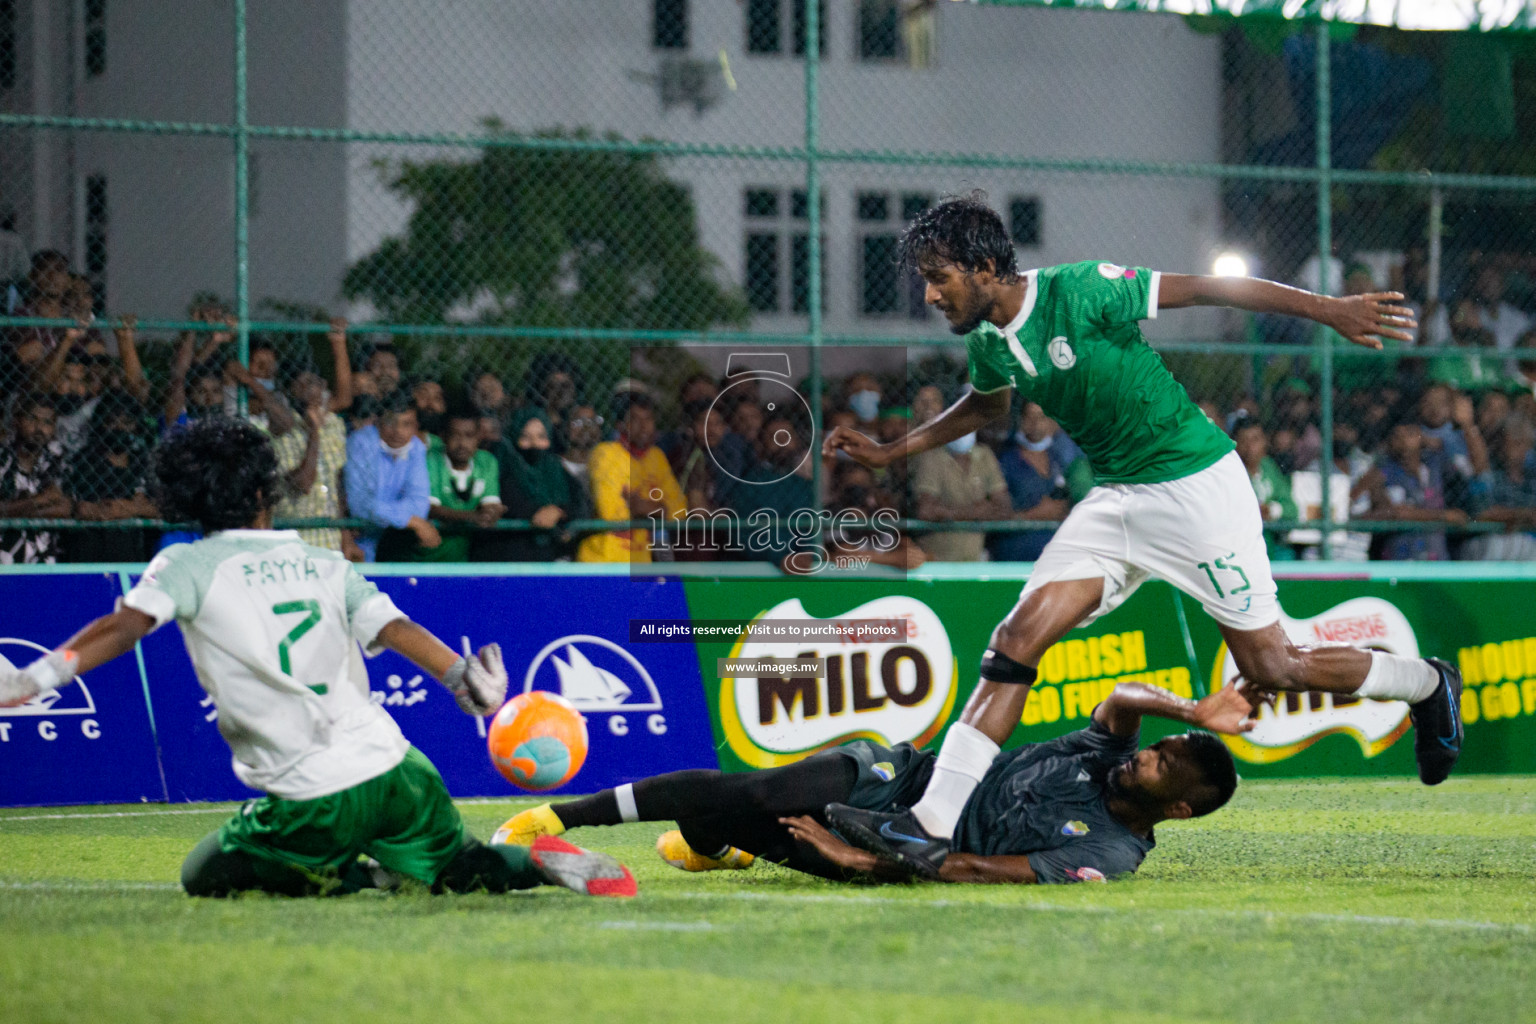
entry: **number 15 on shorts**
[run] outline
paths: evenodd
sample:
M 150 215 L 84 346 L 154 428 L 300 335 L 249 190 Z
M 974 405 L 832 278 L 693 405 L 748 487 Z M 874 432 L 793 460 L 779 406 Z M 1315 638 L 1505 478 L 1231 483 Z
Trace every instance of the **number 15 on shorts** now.
M 1203 561 L 1195 564 L 1206 573 L 1219 598 L 1224 599 L 1238 595 L 1250 590 L 1251 584 L 1242 567 L 1234 561 L 1235 551 L 1210 562 Z M 1227 586 L 1224 590 L 1219 574 L 1227 580 Z

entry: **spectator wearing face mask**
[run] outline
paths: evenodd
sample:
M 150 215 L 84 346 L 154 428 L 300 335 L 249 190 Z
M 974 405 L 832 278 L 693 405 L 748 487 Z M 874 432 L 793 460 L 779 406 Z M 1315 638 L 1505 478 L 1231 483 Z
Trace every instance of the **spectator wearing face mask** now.
M 349 514 L 375 524 L 357 540 L 368 561 L 410 561 L 418 545 L 431 549 L 441 543 L 442 537 L 430 520 L 430 488 L 425 459 L 425 447 L 417 436 L 416 411 L 397 397 L 382 408 L 376 425 L 356 430 L 348 439 L 345 478 Z
M 992 450 L 976 443 L 976 435 L 972 433 L 918 455 L 912 475 L 917 517 L 930 522 L 950 522 L 1012 519 L 1014 512 L 1006 483 Z M 933 532 L 917 539 L 930 561 L 977 561 L 982 559 L 986 537 L 981 531 Z
M 74 504 L 75 519 L 97 522 L 158 518 L 158 510 L 147 494 L 150 458 L 142 437 L 143 408 L 132 396 L 120 390 L 105 391 L 91 418 L 87 442 L 80 456 L 72 462 L 63 489 Z M 65 546 L 70 562 L 145 562 L 152 556 L 157 535 L 144 528 L 73 530 Z
M 248 353 L 248 366 L 231 357 L 224 366 L 224 413 L 232 417 L 239 415 L 239 391 L 244 388 L 246 395 L 246 420 L 274 437 L 284 435 L 295 427 L 295 417 L 277 384 L 279 364 L 276 349 L 268 339 L 256 339 L 251 342 Z
M 845 405 L 857 415 L 859 422 L 858 429 L 872 436 L 878 436 L 878 424 L 881 400 L 881 390 L 877 379 L 870 373 L 856 373 L 847 381 Z
M 549 424 L 538 409 L 525 407 L 514 416 L 509 428 L 509 436 L 496 451 L 503 497 L 510 518 L 529 520 L 538 531 L 529 533 L 503 533 L 498 539 L 498 561 L 552 561 L 570 555 L 570 538 L 561 528 L 562 524 L 583 514 L 585 507 L 580 488 L 566 471 L 560 457 L 553 453 L 549 433 Z
M 1026 402 L 1010 444 L 999 457 L 999 469 L 1006 482 L 1014 520 L 1063 520 L 1074 501 L 1081 498 L 1092 485 L 1092 471 L 1078 446 L 1067 437 L 1037 403 Z M 995 534 L 990 537 L 988 547 L 993 561 L 1035 561 L 1055 531 L 1050 529 Z

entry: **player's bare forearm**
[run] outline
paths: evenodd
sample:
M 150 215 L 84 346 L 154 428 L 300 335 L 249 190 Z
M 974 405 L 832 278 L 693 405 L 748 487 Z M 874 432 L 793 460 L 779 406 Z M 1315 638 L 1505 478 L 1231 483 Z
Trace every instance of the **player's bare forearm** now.
M 1255 724 L 1249 717 L 1255 706 L 1256 697 L 1251 699 L 1235 686 L 1230 685 L 1198 701 L 1181 697 L 1161 688 L 1140 683 L 1118 683 L 1110 695 L 1092 712 L 1094 721 L 1116 735 L 1129 736 L 1137 733 L 1142 717 L 1149 715 L 1229 734 L 1251 731 Z
M 862 874 L 880 881 L 891 882 L 903 882 L 912 880 L 910 870 L 883 859 L 870 852 L 856 848 L 844 842 L 816 820 L 808 816 L 791 816 L 778 819 L 796 841 L 811 847 L 826 861 L 851 873 Z
M 1164 274 L 1159 281 L 1158 307 L 1169 309 L 1197 306 L 1223 306 L 1259 313 L 1281 314 L 1305 318 L 1329 327 L 1351 342 L 1366 347 L 1381 348 L 1380 337 L 1412 342 L 1417 322 L 1411 309 L 1400 305 L 1404 295 L 1394 292 L 1373 293 L 1335 298 L 1257 278 L 1233 278 L 1193 275 Z
M 939 874 L 939 881 L 951 883 L 1008 884 L 1037 884 L 1038 879 L 1027 856 L 987 856 L 952 852 L 945 859 Z
M 835 428 L 823 443 L 823 455 L 831 455 L 840 449 L 862 464 L 876 468 L 884 467 L 902 458 L 922 453 L 976 431 L 1008 411 L 1012 389 L 1004 388 L 987 394 L 969 392 L 933 419 L 906 435 L 888 444 L 881 444 L 857 430 L 846 427 Z
M 942 413 L 890 445 L 896 452 L 896 457 L 915 455 L 942 445 L 978 430 L 1008 412 L 1012 389 L 1005 388 L 989 393 L 968 392 Z
M 386 624 L 377 635 L 377 643 L 401 655 L 432 675 L 436 679 L 441 680 L 461 657 L 433 634 L 411 620 L 402 617 Z
M 154 619 L 145 613 L 125 606 L 88 624 L 55 650 L 73 651 L 77 660 L 73 670 L 78 674 L 83 674 L 128 652 L 154 628 Z

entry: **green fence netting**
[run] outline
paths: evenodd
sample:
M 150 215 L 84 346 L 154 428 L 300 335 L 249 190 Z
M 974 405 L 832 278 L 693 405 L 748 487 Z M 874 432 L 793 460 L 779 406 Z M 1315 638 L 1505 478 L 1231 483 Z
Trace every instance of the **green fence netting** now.
M 184 16 L 92 0 L 70 5 L 0 0 L 0 420 L 0 561 L 142 561 L 167 531 L 146 490 L 154 446 L 178 421 L 218 413 L 251 417 L 274 436 L 288 482 L 278 515 L 330 546 L 377 540 L 382 524 L 347 505 L 347 436 L 411 406 L 424 439 L 483 450 L 503 495 L 500 516 L 436 516 L 448 544 L 384 543 L 386 557 L 594 558 L 603 523 L 655 510 L 637 497 L 616 511 L 593 499 L 586 461 L 643 393 L 683 501 L 698 516 L 747 517 L 755 508 L 731 482 L 772 448 L 772 383 L 739 388 L 731 360 L 782 354 L 796 451 L 843 423 L 894 438 L 965 387 L 964 349 L 891 256 L 908 221 L 946 194 L 984 188 L 1028 267 L 1092 259 L 1175 272 L 1252 274 L 1337 294 L 1397 289 L 1421 312 L 1415 340 L 1370 353 L 1299 321 L 1220 310 L 1172 311 L 1144 325 L 1149 340 L 1212 419 L 1238 436 L 1269 524 L 1272 557 L 1533 557 L 1532 431 L 1536 408 L 1536 176 L 1536 43 L 1528 4 L 936 3 L 917 0 L 535 2 L 209 3 Z M 872 475 L 835 460 L 806 459 L 803 491 L 814 509 L 888 509 L 905 539 L 896 565 L 926 557 L 1029 559 L 1088 484 L 1090 469 L 1033 409 L 1017 406 L 963 457 L 968 483 L 951 494 L 918 482 L 945 474 L 915 463 Z M 763 557 L 709 543 L 673 557 Z M 544 433 L 553 454 L 529 461 L 520 445 Z

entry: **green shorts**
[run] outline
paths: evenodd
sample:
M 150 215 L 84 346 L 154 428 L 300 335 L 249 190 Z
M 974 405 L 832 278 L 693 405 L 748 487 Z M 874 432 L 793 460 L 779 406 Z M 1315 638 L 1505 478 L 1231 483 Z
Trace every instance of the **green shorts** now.
M 888 747 L 862 740 L 834 748 L 833 752 L 853 760 L 858 770 L 856 782 L 846 801 L 851 806 L 869 810 L 887 811 L 910 806 L 921 797 L 931 776 L 936 755 L 930 751 L 917 749 L 910 742 Z
M 258 857 L 321 873 L 338 872 L 365 853 L 389 870 L 432 884 L 465 843 L 463 823 L 437 770 L 422 752 L 411 746 L 401 764 L 380 775 L 342 791 L 312 800 L 296 801 L 270 795 L 247 802 L 219 831 L 220 848 L 225 852 L 242 851 Z

